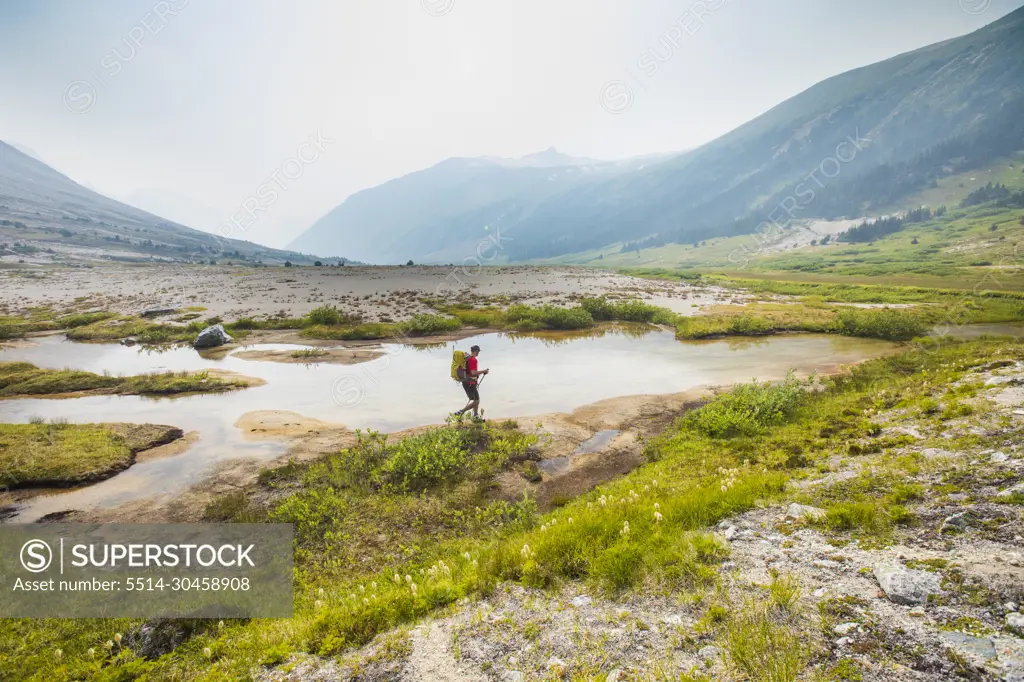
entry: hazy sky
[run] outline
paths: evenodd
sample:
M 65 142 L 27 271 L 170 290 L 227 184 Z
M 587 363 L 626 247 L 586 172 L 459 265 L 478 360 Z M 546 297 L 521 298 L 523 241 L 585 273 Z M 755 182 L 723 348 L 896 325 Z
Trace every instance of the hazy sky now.
M 826 77 L 979 28 L 1024 4 L 1024 0 L 607 0 L 111 0 L 98 2 L 4 0 L 0 5 L 1 84 L 0 139 L 27 146 L 60 171 L 115 198 L 170 204 L 164 215 L 213 232 L 263 183 L 276 177 L 277 195 L 242 237 L 274 246 L 284 245 L 349 194 L 453 156 L 519 156 L 553 146 L 571 155 L 612 158 L 692 148 L 724 133 Z M 651 48 L 664 60 L 652 76 L 650 61 L 637 62 Z M 309 162 L 281 165 L 298 154 Z

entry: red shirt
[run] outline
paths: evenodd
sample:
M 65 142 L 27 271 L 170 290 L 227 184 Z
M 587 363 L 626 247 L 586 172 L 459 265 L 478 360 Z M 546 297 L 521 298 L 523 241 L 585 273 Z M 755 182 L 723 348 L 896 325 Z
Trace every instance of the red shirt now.
M 466 365 L 467 371 L 467 383 L 476 384 L 477 380 L 475 373 L 478 369 L 478 363 L 477 358 L 472 355 L 468 357 Z

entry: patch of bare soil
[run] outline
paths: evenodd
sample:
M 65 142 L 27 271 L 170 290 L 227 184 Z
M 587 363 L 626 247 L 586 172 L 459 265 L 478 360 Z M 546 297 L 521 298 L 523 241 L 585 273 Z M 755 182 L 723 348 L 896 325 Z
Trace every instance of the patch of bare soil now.
M 667 428 L 669 423 L 686 411 L 701 404 L 710 390 L 699 389 L 678 394 L 629 396 L 605 400 L 579 408 L 570 413 L 553 413 L 519 419 L 522 430 L 541 437 L 541 459 L 546 460 L 567 459 L 567 466 L 555 473 L 545 473 L 540 481 L 532 482 L 520 471 L 506 471 L 497 477 L 496 497 L 510 501 L 520 500 L 525 492 L 535 498 L 541 510 L 547 510 L 592 489 L 601 483 L 632 470 L 644 462 L 643 451 L 645 440 Z M 599 432 L 614 430 L 621 432 L 604 447 L 594 452 L 575 454 L 578 447 Z

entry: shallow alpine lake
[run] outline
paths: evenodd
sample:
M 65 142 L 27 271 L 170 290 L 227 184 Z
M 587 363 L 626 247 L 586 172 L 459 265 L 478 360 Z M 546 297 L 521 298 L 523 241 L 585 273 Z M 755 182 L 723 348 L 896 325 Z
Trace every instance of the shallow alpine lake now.
M 84 488 L 33 497 L 20 508 L 15 521 L 31 521 L 55 511 L 112 506 L 156 495 L 170 495 L 204 479 L 216 464 L 236 458 L 271 459 L 285 454 L 289 445 L 286 441 L 248 439 L 236 424 L 241 416 L 254 411 L 285 411 L 347 427 L 391 432 L 415 426 L 442 423 L 448 414 L 466 404 L 465 394 L 449 376 L 452 349 L 481 345 L 480 366 L 492 370 L 480 386 L 482 403 L 487 419 L 521 417 L 567 411 L 611 397 L 679 393 L 702 386 L 734 384 L 741 381 L 782 379 L 791 369 L 803 376 L 890 353 L 896 345 L 883 341 L 819 335 L 781 335 L 756 339 L 679 342 L 672 332 L 645 326 L 618 326 L 572 333 L 488 334 L 427 346 L 380 344 L 381 357 L 354 365 L 318 363 L 293 364 L 233 357 L 205 358 L 188 346 L 158 350 L 112 344 L 71 343 L 58 336 L 41 337 L 36 345 L 0 350 L 0 361 L 27 361 L 41 367 L 129 375 L 152 372 L 221 369 L 265 380 L 266 384 L 230 392 L 165 398 L 130 396 L 96 396 L 62 399 L 21 399 L 0 401 L 0 421 L 18 423 L 38 418 L 78 423 L 125 422 L 167 424 L 198 433 L 198 440 L 180 455 L 140 462 L 115 477 Z M 303 346 L 255 344 L 244 350 L 301 350 Z

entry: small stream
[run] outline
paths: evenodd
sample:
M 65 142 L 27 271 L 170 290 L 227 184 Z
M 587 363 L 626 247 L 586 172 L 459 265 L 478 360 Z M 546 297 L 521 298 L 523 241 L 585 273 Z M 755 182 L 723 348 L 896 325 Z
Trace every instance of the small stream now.
M 723 385 L 752 379 L 781 379 L 791 368 L 804 375 L 888 353 L 894 344 L 875 340 L 813 335 L 775 336 L 758 339 L 679 342 L 671 332 L 646 326 L 561 334 L 488 334 L 428 347 L 381 344 L 382 357 L 356 365 L 287 363 L 247 360 L 228 355 L 218 359 L 204 358 L 189 347 L 156 350 L 110 344 L 71 343 L 58 336 L 39 338 L 37 345 L 0 350 L 0 361 L 25 361 L 47 368 L 68 368 L 125 375 L 153 372 L 220 369 L 265 379 L 265 385 L 224 393 L 164 398 L 129 396 L 99 396 L 68 399 L 25 399 L 0 401 L 0 421 L 19 423 L 35 418 L 62 419 L 77 423 L 122 422 L 167 424 L 200 433 L 198 441 L 179 456 L 141 462 L 111 479 L 77 490 L 37 496 L 20 508 L 15 521 L 32 521 L 55 511 L 113 506 L 142 498 L 174 494 L 204 479 L 212 465 L 234 458 L 272 459 L 286 453 L 286 442 L 247 440 L 235 424 L 242 415 L 259 410 L 282 410 L 344 426 L 389 432 L 443 421 L 446 415 L 466 404 L 461 387 L 449 378 L 452 349 L 481 345 L 480 366 L 492 370 L 479 388 L 488 419 L 566 412 L 603 399 L 630 395 L 678 393 L 704 385 Z M 298 350 L 301 346 L 257 344 L 246 350 Z

